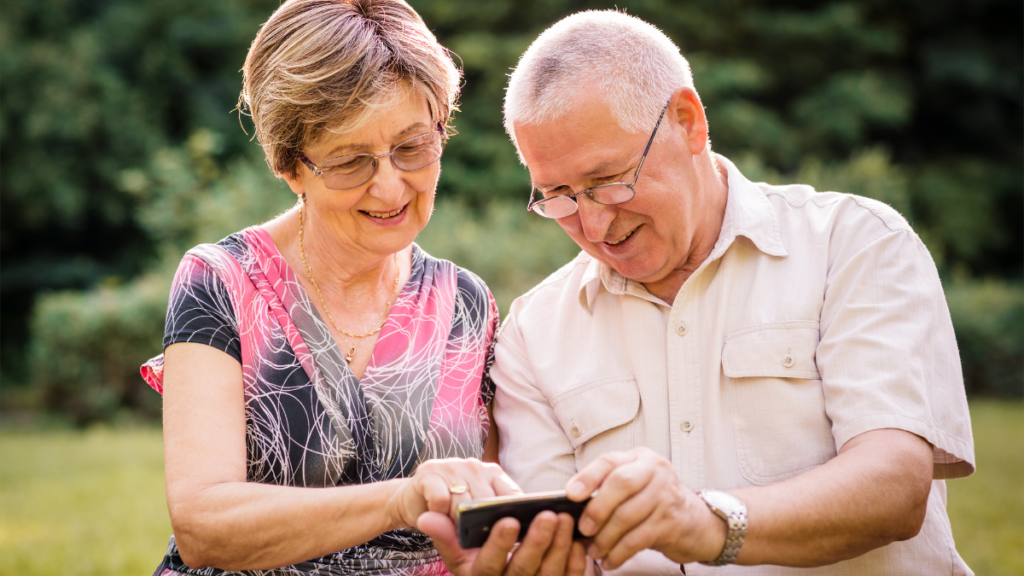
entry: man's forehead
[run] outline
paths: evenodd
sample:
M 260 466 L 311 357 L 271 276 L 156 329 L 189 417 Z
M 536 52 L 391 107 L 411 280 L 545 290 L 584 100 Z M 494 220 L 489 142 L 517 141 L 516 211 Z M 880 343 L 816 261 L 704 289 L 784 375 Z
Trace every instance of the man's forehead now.
M 541 189 L 568 184 L 566 179 L 581 180 L 595 179 L 616 175 L 626 168 L 642 146 L 633 144 L 636 135 L 625 134 L 616 124 L 606 130 L 593 129 L 573 130 L 566 126 L 547 125 L 534 127 L 521 131 L 517 138 L 534 186 Z

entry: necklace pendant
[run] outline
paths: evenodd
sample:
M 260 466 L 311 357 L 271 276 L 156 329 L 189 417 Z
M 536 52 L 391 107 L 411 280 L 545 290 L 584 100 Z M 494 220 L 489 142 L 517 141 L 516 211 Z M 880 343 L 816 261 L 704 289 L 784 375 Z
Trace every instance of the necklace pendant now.
M 349 350 L 347 354 L 345 355 L 345 359 L 348 364 L 351 364 L 353 360 L 355 351 L 355 346 L 352 346 Z

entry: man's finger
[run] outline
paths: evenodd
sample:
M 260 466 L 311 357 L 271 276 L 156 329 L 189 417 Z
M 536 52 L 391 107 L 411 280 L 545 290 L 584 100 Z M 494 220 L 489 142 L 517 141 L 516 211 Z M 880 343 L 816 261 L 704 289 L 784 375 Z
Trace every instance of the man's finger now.
M 581 501 L 588 497 L 601 486 L 606 477 L 619 466 L 635 461 L 639 455 L 633 451 L 626 452 L 611 452 L 602 455 L 572 477 L 566 484 L 566 493 L 571 500 Z
M 587 505 L 583 512 L 578 525 L 580 533 L 586 536 L 593 536 L 603 529 L 611 515 L 621 506 L 642 491 L 649 487 L 656 471 L 649 461 L 638 460 L 621 464 L 610 472 L 604 479 L 600 491 Z
M 487 540 L 474 561 L 472 574 L 476 576 L 502 575 L 505 569 L 509 554 L 515 546 L 520 528 L 519 522 L 513 518 L 503 518 L 494 525 Z
M 627 533 L 615 543 L 614 547 L 607 553 L 601 563 L 603 569 L 613 570 L 618 568 L 637 553 L 647 548 L 652 540 L 652 536 L 649 525 L 644 524 L 639 526 Z
M 566 570 L 566 576 L 584 576 L 588 567 L 593 565 L 592 561 L 586 557 L 585 546 L 580 542 L 573 542 L 571 547 L 569 560 Z
M 606 509 L 602 509 L 596 512 L 588 508 L 588 518 L 594 518 L 593 522 L 598 527 L 588 551 L 591 556 L 598 559 L 604 558 L 623 536 L 647 520 L 655 513 L 657 506 L 661 503 L 662 491 L 657 488 L 658 482 L 648 484 L 651 489 L 642 489 L 637 493 L 629 495 L 627 499 L 618 502 L 611 510 L 611 514 L 605 517 Z M 605 489 L 601 495 L 615 496 L 617 491 Z M 605 485 L 613 483 L 613 477 Z M 624 490 L 618 493 L 627 494 Z M 603 501 L 595 504 L 603 505 Z
M 542 561 L 539 573 L 544 576 L 561 576 L 565 574 L 568 561 L 573 542 L 574 520 L 572 516 L 566 513 L 559 513 L 558 522 L 555 532 L 553 541 Z

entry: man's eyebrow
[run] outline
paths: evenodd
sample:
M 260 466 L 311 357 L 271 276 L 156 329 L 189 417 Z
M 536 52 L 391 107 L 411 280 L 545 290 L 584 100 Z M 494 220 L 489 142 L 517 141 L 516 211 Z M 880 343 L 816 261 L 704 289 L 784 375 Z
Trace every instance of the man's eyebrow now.
M 623 159 L 616 159 L 614 160 L 608 160 L 600 162 L 582 175 L 585 179 L 592 179 L 598 176 L 598 179 L 606 178 L 619 174 L 618 168 L 624 164 Z M 534 184 L 534 188 L 541 190 L 561 186 L 562 184 L 546 184 Z M 610 173 L 614 171 L 614 175 Z
M 326 154 L 327 159 L 332 159 L 352 151 L 365 150 L 371 146 L 365 143 L 349 143 L 337 146 Z M 410 125 L 396 135 L 395 140 L 391 145 L 399 144 L 408 137 L 418 135 L 421 130 L 430 129 L 430 125 L 421 121 Z

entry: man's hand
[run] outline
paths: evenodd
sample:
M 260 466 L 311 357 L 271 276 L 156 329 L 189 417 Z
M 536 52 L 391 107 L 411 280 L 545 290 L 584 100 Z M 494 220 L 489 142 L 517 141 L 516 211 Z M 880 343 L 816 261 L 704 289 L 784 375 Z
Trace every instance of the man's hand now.
M 584 536 L 593 537 L 587 553 L 590 557 L 602 560 L 602 569 L 616 569 L 642 549 L 655 549 L 675 562 L 708 561 L 716 559 L 725 545 L 726 526 L 694 492 L 681 483 L 670 463 L 649 449 L 639 448 L 630 451 L 606 453 L 569 479 L 566 490 L 570 500 L 581 501 L 599 488 L 599 493 L 588 504 L 579 523 L 579 530 Z
M 573 542 L 573 518 L 567 514 L 556 514 L 552 512 L 543 512 L 535 518 L 520 546 L 515 546 L 520 527 L 518 521 L 512 518 L 505 518 L 496 523 L 485 545 L 478 549 L 465 550 L 459 545 L 455 525 L 448 516 L 435 512 L 427 512 L 420 516 L 417 523 L 418 528 L 432 538 L 447 567 L 457 576 L 522 576 L 538 574 L 545 576 L 582 576 L 587 564 L 582 543 Z

